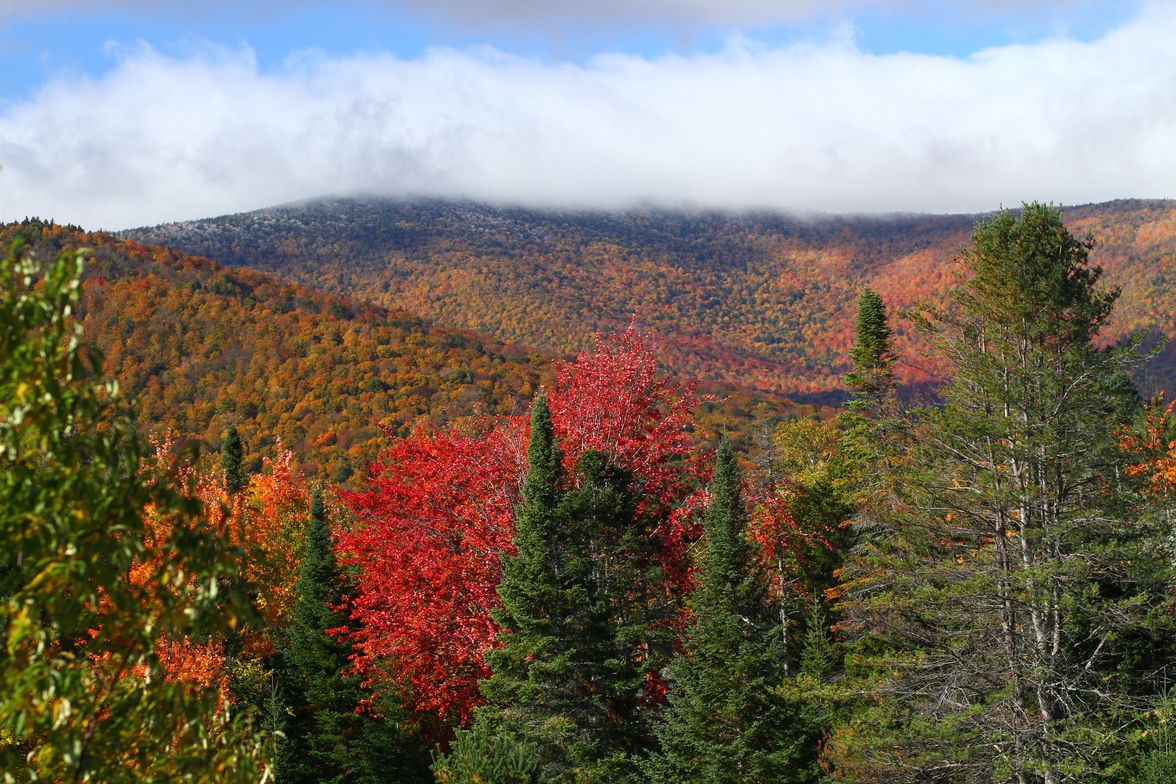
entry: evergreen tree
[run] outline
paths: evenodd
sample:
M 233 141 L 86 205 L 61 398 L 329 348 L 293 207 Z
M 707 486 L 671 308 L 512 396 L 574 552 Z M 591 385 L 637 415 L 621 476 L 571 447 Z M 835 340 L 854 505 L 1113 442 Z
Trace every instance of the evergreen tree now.
M 647 618 L 631 609 L 641 599 L 643 583 L 655 577 L 642 556 L 644 533 L 637 518 L 630 475 L 609 464 L 599 452 L 585 452 L 579 460 L 575 486 L 567 487 L 546 401 L 539 397 L 533 407 L 528 472 L 516 524 L 516 556 L 504 558 L 504 574 L 499 589 L 503 604 L 495 617 L 504 629 L 501 648 L 486 655 L 495 674 L 482 684 L 488 703 L 475 714 L 479 732 L 515 733 L 535 750 L 546 780 L 620 782 L 634 780 L 636 758 L 649 743 L 649 731 L 638 699 L 645 672 L 637 666 L 648 634 Z
M 877 292 L 866 285 L 859 294 L 855 340 L 849 355 L 855 369 L 842 379 L 851 393 L 847 404 L 848 412 L 841 413 L 839 420 L 846 429 L 845 452 L 850 461 L 864 467 L 853 484 L 863 487 L 875 485 L 885 481 L 882 471 L 893 456 L 892 442 L 901 437 L 902 424 L 895 393 L 899 383 L 893 369 L 897 359 L 893 347 L 893 335 L 884 303 Z
M 272 699 L 272 712 L 285 711 L 280 725 L 287 738 L 277 751 L 277 781 L 281 784 L 387 784 L 429 780 L 422 747 L 398 726 L 398 709 L 389 705 L 385 716 L 377 715 L 366 702 L 369 695 L 360 685 L 360 675 L 349 673 L 351 645 L 326 631 L 348 626 L 349 618 L 344 608 L 346 580 L 336 561 L 320 492 L 314 494 L 296 590 L 297 596 L 293 620 L 278 654 L 279 683 Z
M 769 569 L 769 585 L 774 584 L 779 603 L 779 619 L 787 676 L 794 673 L 793 667 L 807 644 L 806 638 L 811 628 L 806 619 L 811 602 L 823 602 L 826 592 L 838 584 L 837 573 L 852 545 L 852 528 L 843 524 L 856 511 L 848 493 L 864 473 L 861 447 L 850 438 L 837 420 L 817 421 L 802 419 L 779 424 L 773 439 L 776 452 L 774 464 L 783 474 L 774 491 L 780 495 L 776 501 L 786 508 L 788 516 L 778 524 L 774 543 L 775 569 Z M 854 420 L 864 433 L 870 431 L 878 420 L 865 420 L 855 415 Z
M 230 425 L 221 443 L 221 467 L 225 473 L 225 483 L 226 489 L 231 497 L 235 497 L 241 493 L 248 481 L 243 466 L 243 445 L 235 425 Z
M 1145 728 L 1136 744 L 1135 752 L 1124 760 L 1129 773 L 1125 778 L 1126 784 L 1169 784 L 1176 780 L 1176 727 L 1172 724 L 1176 715 L 1176 695 L 1170 690 L 1154 707 L 1144 724 Z
M 683 641 L 684 654 L 670 667 L 670 702 L 655 730 L 662 749 L 641 764 L 650 782 L 661 784 L 742 784 L 810 781 L 814 779 L 815 738 L 800 709 L 775 693 L 784 680 L 782 656 L 771 621 L 763 586 L 754 567 L 751 547 L 745 533 L 746 517 L 741 494 L 739 471 L 728 443 L 720 445 L 712 487 L 713 496 L 705 516 L 706 551 L 699 568 L 699 583 L 690 600 L 694 616 Z
M 480 725 L 471 730 L 458 729 L 447 753 L 437 754 L 431 769 L 435 776 L 437 784 L 540 784 L 538 763 L 529 747 L 510 734 L 493 735 L 487 733 L 485 725 Z
M 856 673 L 864 678 L 862 712 L 828 745 L 848 781 L 867 775 L 881 781 L 1015 781 L 1021 784 L 1051 784 L 1091 776 L 1122 736 L 1116 717 L 1129 713 L 1149 674 L 1124 667 L 1124 640 L 1157 604 L 1159 576 L 1166 574 L 1161 532 L 1135 513 L 1116 506 L 1119 456 L 1114 446 L 1123 406 L 1122 371 L 1135 361 L 1131 346 L 1099 351 L 1093 340 L 1108 320 L 1118 292 L 1099 285 L 1101 270 L 1087 264 L 1091 242 L 1071 237 L 1056 209 L 1032 203 L 1018 217 L 1006 210 L 976 229 L 973 249 L 963 255 L 964 282 L 945 309 L 928 309 L 915 323 L 943 353 L 953 377 L 941 390 L 943 406 L 911 412 L 895 480 L 873 496 L 858 520 L 861 539 L 856 557 L 847 565 L 843 627 L 851 636 Z
M 531 413 L 531 430 L 528 454 L 528 470 L 522 490 L 523 501 L 516 518 L 514 540 L 516 555 L 503 558 L 503 575 L 497 590 L 503 604 L 495 619 L 505 630 L 501 649 L 487 651 L 486 656 L 494 674 L 480 685 L 490 704 L 478 710 L 477 719 L 482 723 L 517 704 L 538 702 L 542 696 L 538 687 L 528 682 L 529 663 L 554 643 L 554 629 L 550 617 L 561 598 L 552 552 L 555 535 L 561 528 L 557 513 L 563 479 L 562 458 L 555 441 L 554 429 L 545 398 L 539 395 L 534 401 Z
M 852 397 L 848 405 L 851 409 L 861 412 L 875 412 L 885 403 L 897 383 L 892 369 L 896 359 L 893 349 L 893 332 L 890 327 L 885 307 L 879 294 L 869 286 L 864 286 L 859 296 L 854 344 L 850 351 L 850 357 L 855 369 L 844 377 L 844 383 L 851 389 Z

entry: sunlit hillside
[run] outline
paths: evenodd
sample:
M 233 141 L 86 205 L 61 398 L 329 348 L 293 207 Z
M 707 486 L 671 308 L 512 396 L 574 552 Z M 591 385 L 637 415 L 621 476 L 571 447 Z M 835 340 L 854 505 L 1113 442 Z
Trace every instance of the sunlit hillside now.
M 666 212 L 566 213 L 497 208 L 469 203 L 345 199 L 290 205 L 243 214 L 128 232 L 128 236 L 202 254 L 227 264 L 253 267 L 337 294 L 362 297 L 385 307 L 407 309 L 439 323 L 477 330 L 499 338 L 560 352 L 581 350 L 596 333 L 624 326 L 633 315 L 666 338 L 668 363 L 682 376 L 722 380 L 796 396 L 836 401 L 847 362 L 856 296 L 863 283 L 876 287 L 893 310 L 938 299 L 951 282 L 955 257 L 982 216 L 818 216 L 802 219 L 782 215 Z M 1106 282 L 1124 288 L 1116 319 L 1117 332 L 1140 329 L 1168 334 L 1176 318 L 1176 202 L 1121 201 L 1066 209 L 1065 220 L 1077 234 L 1091 233 L 1098 244 L 1091 258 L 1106 269 Z M 909 380 L 924 378 L 927 367 L 901 318 L 897 320 L 898 343 L 910 362 L 899 370 Z M 1146 392 L 1176 383 L 1171 353 L 1140 377 Z
M 555 356 L 466 330 L 438 327 L 404 310 L 389 310 L 359 299 L 321 293 L 310 285 L 294 285 L 258 271 L 226 267 L 210 260 L 97 233 L 34 221 L 2 227 L 2 239 L 25 236 L 45 259 L 66 248 L 93 248 L 84 285 L 83 338 L 105 354 L 105 371 L 117 379 L 146 431 L 172 430 L 173 435 L 215 447 L 230 423 L 240 428 L 251 464 L 256 469 L 279 437 L 303 459 L 305 471 L 339 482 L 358 477 L 391 435 L 404 436 L 419 427 L 461 426 L 495 415 L 525 412 L 535 392 L 554 378 Z M 776 394 L 752 393 L 736 385 L 711 383 L 701 389 L 715 398 L 704 405 L 697 437 L 705 440 L 720 432 L 744 432 L 746 443 L 755 428 L 793 414 L 815 413 Z

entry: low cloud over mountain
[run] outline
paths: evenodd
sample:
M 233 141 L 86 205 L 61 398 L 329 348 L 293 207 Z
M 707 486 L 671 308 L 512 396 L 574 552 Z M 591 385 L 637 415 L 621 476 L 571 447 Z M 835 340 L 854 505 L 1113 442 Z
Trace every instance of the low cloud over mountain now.
M 581 63 L 516 56 L 494 49 L 435 48 L 416 59 L 377 53 L 339 57 L 304 51 L 276 69 L 259 68 L 250 50 L 201 46 L 184 58 L 164 56 L 145 44 L 118 50 L 119 64 L 101 77 L 62 76 L 0 114 L 0 219 L 36 215 L 112 229 L 242 210 L 329 193 L 462 196 L 503 203 L 604 207 L 656 204 L 842 211 L 978 211 L 1031 199 L 1079 203 L 1126 196 L 1169 197 L 1176 178 L 1176 103 L 1176 9 L 1151 4 L 1134 20 L 1089 43 L 1061 36 L 1036 43 L 989 48 L 966 59 L 911 54 L 871 55 L 860 50 L 849 35 L 776 48 L 734 39 L 719 53 L 673 54 L 656 57 L 604 53 Z

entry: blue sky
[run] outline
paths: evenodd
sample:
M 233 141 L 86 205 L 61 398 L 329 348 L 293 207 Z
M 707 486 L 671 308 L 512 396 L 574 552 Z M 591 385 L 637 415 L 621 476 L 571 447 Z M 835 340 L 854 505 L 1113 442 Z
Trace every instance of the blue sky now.
M 656 56 L 675 51 L 717 51 L 735 34 L 771 47 L 851 32 L 861 51 L 880 55 L 905 51 L 964 58 L 986 47 L 1032 42 L 1061 33 L 1082 40 L 1094 39 L 1135 16 L 1139 3 L 1127 1 L 983 4 L 940 3 L 930 7 L 866 2 L 824 10 L 803 8 L 741 23 L 737 13 L 727 20 L 668 14 L 656 16 L 543 14 L 502 11 L 499 17 L 462 21 L 460 13 L 447 14 L 406 4 L 398 7 L 382 2 L 213 3 L 199 10 L 183 3 L 11 3 L 7 15 L 0 4 L 0 97 L 23 100 L 49 78 L 66 74 L 100 75 L 116 66 L 119 48 L 145 41 L 162 53 L 182 57 L 201 41 L 252 48 L 262 69 L 278 68 L 292 52 L 313 48 L 335 56 L 364 52 L 387 52 L 407 59 L 421 56 L 431 45 L 466 47 L 488 45 L 517 55 L 577 61 L 604 51 Z
M 34 214 L 109 228 L 201 217 L 319 195 L 355 192 L 451 196 L 554 206 L 624 207 L 642 204 L 828 211 L 972 211 L 1035 198 L 1071 203 L 1121 197 L 1175 197 L 1176 145 L 1175 14 L 1165 2 L 1072 0 L 940 2 L 912 0 L 590 0 L 563 3 L 540 0 L 366 0 L 288 3 L 265 0 L 193 4 L 158 0 L 0 0 L 0 220 Z

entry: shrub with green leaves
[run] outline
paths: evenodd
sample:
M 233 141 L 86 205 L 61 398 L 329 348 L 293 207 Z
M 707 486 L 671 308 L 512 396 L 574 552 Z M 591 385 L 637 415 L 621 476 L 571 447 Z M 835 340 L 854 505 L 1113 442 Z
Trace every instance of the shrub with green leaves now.
M 233 716 L 216 691 L 168 680 L 156 651 L 161 639 L 208 639 L 234 624 L 248 606 L 241 589 L 226 592 L 224 586 L 236 584 L 232 558 L 207 531 L 199 502 L 178 493 L 164 478 L 148 479 L 139 471 L 143 446 L 113 383 L 100 379 L 101 357 L 82 349 L 75 313 L 82 285 L 83 252 L 69 250 L 47 265 L 37 260 L 18 241 L 0 262 L 0 558 L 0 770 L 4 781 L 115 782 L 133 781 L 226 782 L 258 780 L 261 739 L 252 733 L 246 716 Z M 169 520 L 171 534 L 158 553 L 145 553 L 145 510 L 149 507 Z M 149 579 L 130 581 L 130 569 L 152 563 Z

